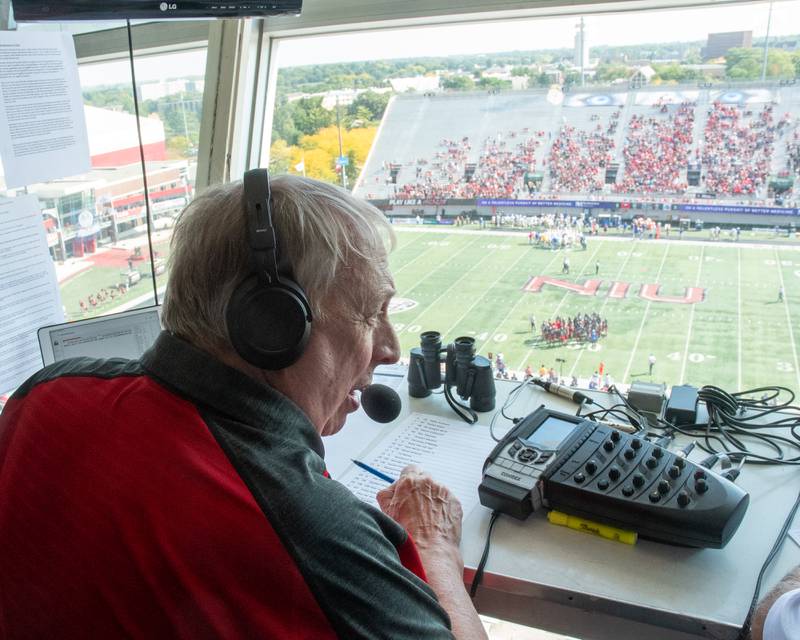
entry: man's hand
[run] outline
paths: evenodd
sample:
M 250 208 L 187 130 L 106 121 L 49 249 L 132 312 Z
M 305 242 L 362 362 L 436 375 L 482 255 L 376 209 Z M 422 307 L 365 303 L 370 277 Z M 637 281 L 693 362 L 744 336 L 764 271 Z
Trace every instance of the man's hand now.
M 463 584 L 463 560 L 459 547 L 462 529 L 462 508 L 457 498 L 444 486 L 439 484 L 417 466 L 411 465 L 404 468 L 396 482 L 376 495 L 380 508 L 408 531 L 416 545 L 430 585 L 436 593 L 440 603 L 450 617 L 454 635 L 457 640 L 486 640 L 486 632 Z
M 396 482 L 378 493 L 376 497 L 380 507 L 384 512 L 406 528 L 418 545 L 423 547 L 432 544 L 449 543 L 455 547 L 459 547 L 461 536 L 462 509 L 458 500 L 446 487 L 435 482 L 430 476 L 415 465 L 410 465 L 404 468 Z

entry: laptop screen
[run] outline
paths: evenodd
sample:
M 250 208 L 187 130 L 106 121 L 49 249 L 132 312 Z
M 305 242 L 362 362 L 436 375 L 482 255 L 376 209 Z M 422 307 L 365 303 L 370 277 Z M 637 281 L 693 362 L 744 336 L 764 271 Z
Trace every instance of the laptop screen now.
M 160 307 L 151 307 L 144 309 L 137 309 L 90 319 L 77 321 L 44 327 L 37 331 L 44 365 L 69 358 L 81 357 L 104 358 L 118 357 L 132 359 L 140 357 L 154 342 L 161 330 L 160 315 Z

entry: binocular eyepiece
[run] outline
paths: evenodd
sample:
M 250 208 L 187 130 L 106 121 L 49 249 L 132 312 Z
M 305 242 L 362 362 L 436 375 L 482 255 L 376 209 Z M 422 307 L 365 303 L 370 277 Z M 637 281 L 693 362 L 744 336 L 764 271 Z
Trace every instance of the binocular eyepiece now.
M 495 406 L 495 388 L 490 361 L 485 357 L 475 354 L 475 339 L 468 336 L 459 337 L 443 348 L 441 334 L 435 331 L 426 331 L 420 335 L 420 347 L 411 349 L 408 377 L 409 393 L 411 397 L 421 398 L 429 396 L 433 390 L 440 388 L 443 383 L 448 387 L 455 386 L 457 393 L 462 400 L 470 399 L 470 409 L 483 412 L 493 410 Z M 445 363 L 444 378 L 442 374 L 442 363 Z

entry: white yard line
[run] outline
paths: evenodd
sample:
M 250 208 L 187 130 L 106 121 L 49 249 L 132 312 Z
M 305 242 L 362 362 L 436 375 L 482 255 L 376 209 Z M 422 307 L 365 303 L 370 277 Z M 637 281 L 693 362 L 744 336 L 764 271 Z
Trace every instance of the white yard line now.
M 788 296 L 785 288 L 780 257 L 776 247 L 774 250 L 781 288 L 784 292 L 783 303 L 790 335 L 790 340 L 794 362 L 794 368 L 798 384 L 797 389 L 800 389 L 800 366 L 798 362 L 798 356 L 797 351 L 788 304 Z
M 624 373 L 621 381 L 624 385 L 628 377 L 643 331 L 648 313 L 652 304 L 652 300 L 648 300 L 645 308 L 637 335 Z M 660 281 L 660 277 L 671 245 L 668 244 L 662 258 L 655 280 L 657 285 Z
M 414 319 L 408 323 L 409 325 L 414 324 L 419 324 L 419 319 L 428 311 L 434 308 L 437 302 L 446 296 L 463 280 L 472 273 L 474 269 L 480 265 L 484 260 L 493 255 L 493 250 L 487 250 L 481 259 L 474 263 L 473 266 L 466 270 L 464 274 L 456 280 L 435 299 L 428 304 L 422 311 L 420 311 Z M 449 330 L 442 335 L 449 335 Z
M 738 327 L 737 369 L 737 390 L 742 391 L 742 321 L 741 302 L 741 248 L 737 248 L 738 265 L 737 274 L 737 305 Z
M 587 266 L 593 263 L 594 259 L 603 242 L 599 242 L 597 247 L 594 251 L 592 255 L 583 266 L 578 275 L 579 278 L 583 273 Z M 548 317 L 556 318 L 559 310 L 570 295 L 573 293 L 568 290 L 564 295 L 554 311 Z M 534 353 L 535 349 L 530 349 L 525 356 L 516 369 L 520 371 L 524 369 L 525 364 Z M 540 326 L 541 324 L 541 318 L 540 320 Z
M 397 268 L 392 270 L 393 276 L 397 274 L 410 265 L 424 256 L 430 251 L 437 248 L 442 248 L 435 245 L 431 245 L 426 249 L 424 250 L 415 257 L 405 263 L 401 266 Z M 414 245 L 414 242 L 410 243 Z
M 679 384 L 684 384 L 684 379 L 688 357 L 688 353 L 696 306 L 696 304 L 692 304 L 690 312 L 690 319 L 687 333 L 683 359 L 681 369 L 679 380 Z M 704 261 L 704 253 L 705 247 L 701 247 L 698 271 L 695 284 L 695 288 L 699 286 L 703 263 Z
M 634 252 L 635 248 L 640 245 L 640 240 L 634 240 L 629 246 L 626 257 L 619 269 L 613 281 L 618 281 L 625 270 L 630 259 Z M 584 352 L 586 352 L 587 348 L 581 348 L 577 353 L 575 361 L 570 369 L 568 376 L 572 376 L 577 367 Z M 602 318 L 602 313 L 609 301 L 609 297 L 607 295 L 600 309 L 598 313 Z
M 513 312 L 522 300 L 526 297 L 521 295 L 520 298 L 511 308 L 493 331 L 490 331 L 493 335 L 497 333 L 506 320 Z M 448 333 L 459 323 L 480 300 L 479 298 L 449 329 Z M 504 275 L 519 262 L 520 259 L 526 255 L 523 252 L 522 256 L 500 275 L 495 281 L 495 283 L 501 280 Z M 553 252 L 554 254 L 550 261 L 546 264 L 545 269 L 548 269 L 553 262 L 561 253 L 560 251 L 558 252 Z M 481 353 L 483 349 L 489 341 L 489 337 L 476 349 L 476 353 Z
M 461 253 L 468 249 L 472 248 L 475 243 L 478 239 L 474 241 L 468 242 L 464 247 L 449 256 L 448 259 L 440 263 L 424 277 L 416 281 L 411 288 L 412 290 L 429 278 L 441 268 L 451 261 Z M 417 319 L 427 310 L 427 306 L 425 309 L 420 309 L 414 317 L 406 323 L 408 325 L 406 326 L 415 324 Z M 445 292 L 449 291 L 453 285 L 451 285 Z M 437 299 L 437 300 L 441 298 L 441 294 Z

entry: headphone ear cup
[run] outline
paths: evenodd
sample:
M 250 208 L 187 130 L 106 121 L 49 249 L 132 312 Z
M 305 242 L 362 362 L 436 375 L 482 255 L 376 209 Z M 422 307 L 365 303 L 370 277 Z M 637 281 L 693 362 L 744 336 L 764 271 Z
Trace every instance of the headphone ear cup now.
M 230 299 L 226 312 L 226 322 L 230 340 L 238 354 L 247 362 L 261 369 L 276 370 L 289 366 L 300 358 L 309 340 L 311 329 L 311 318 L 310 307 L 303 291 L 296 283 L 287 280 L 267 287 L 253 274 L 239 285 Z

